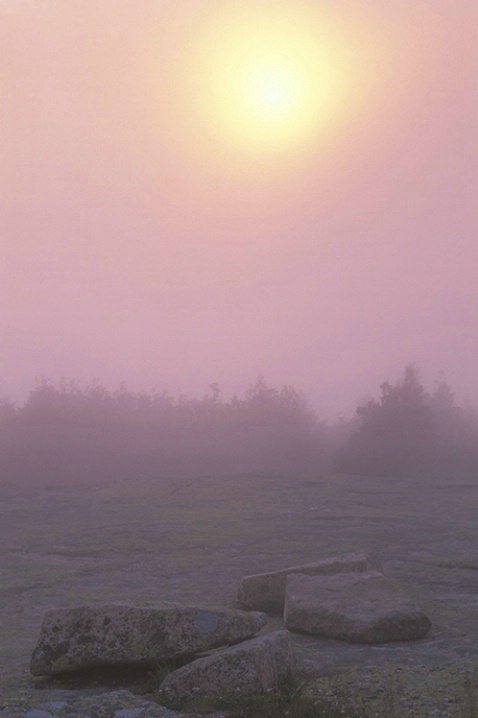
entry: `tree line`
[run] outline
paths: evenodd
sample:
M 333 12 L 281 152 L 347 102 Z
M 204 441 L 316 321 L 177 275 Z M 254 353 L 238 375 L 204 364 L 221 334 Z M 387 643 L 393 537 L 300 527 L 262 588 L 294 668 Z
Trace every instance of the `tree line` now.
M 7 400 L 2 401 L 0 411 L 0 467 L 3 473 L 22 470 L 44 475 L 50 471 L 71 473 L 137 472 L 155 474 L 180 474 L 235 473 L 261 471 L 274 472 L 306 471 L 324 467 L 326 428 L 292 386 L 273 387 L 259 376 L 242 395 L 223 400 L 218 384 L 211 384 L 207 393 L 199 398 L 153 391 L 136 393 L 123 386 L 112 392 L 96 382 L 84 387 L 75 382 L 62 380 L 58 385 L 44 379 L 32 390 L 23 406 L 17 407 Z
M 218 385 L 212 383 L 203 397 L 174 396 L 166 392 L 132 392 L 125 385 L 112 392 L 97 382 L 83 388 L 78 382 L 62 380 L 58 385 L 44 379 L 33 388 L 23 405 L 16 406 L 6 398 L 0 400 L 0 472 L 5 477 L 18 478 L 30 476 L 75 478 L 141 474 L 162 475 L 261 472 L 309 474 L 332 470 L 340 473 L 394 477 L 412 475 L 478 475 L 478 424 L 475 413 L 456 404 L 454 394 L 444 377 L 440 377 L 432 392 L 426 390 L 415 367 L 408 365 L 396 383 L 384 382 L 377 397 L 359 404 L 355 417 L 331 423 L 320 419 L 307 402 L 292 386 L 273 387 L 259 376 L 241 396 L 223 399 Z

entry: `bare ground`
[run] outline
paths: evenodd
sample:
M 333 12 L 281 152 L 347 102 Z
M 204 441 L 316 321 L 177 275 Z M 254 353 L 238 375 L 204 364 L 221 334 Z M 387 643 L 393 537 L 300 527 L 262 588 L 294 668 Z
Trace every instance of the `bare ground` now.
M 365 700 L 390 699 L 390 684 L 419 715 L 460 715 L 462 697 L 456 697 L 464 680 L 477 681 L 478 651 L 478 482 L 398 480 L 329 476 L 305 479 L 293 477 L 239 476 L 233 477 L 154 480 L 150 478 L 67 485 L 60 483 L 0 483 L 0 601 L 1 617 L 0 664 L 0 707 L 20 701 L 35 705 L 57 695 L 53 686 L 43 685 L 29 676 L 29 662 L 45 609 L 114 600 L 143 602 L 161 600 L 207 605 L 233 606 L 240 577 L 355 550 L 373 551 L 381 560 L 385 573 L 419 603 L 434 623 L 429 636 L 422 641 L 371 646 L 354 645 L 297 634 L 293 636 L 303 681 L 313 681 L 314 690 L 326 690 L 331 681 L 344 680 L 348 686 L 364 692 Z M 279 627 L 280 619 L 272 619 L 269 628 Z

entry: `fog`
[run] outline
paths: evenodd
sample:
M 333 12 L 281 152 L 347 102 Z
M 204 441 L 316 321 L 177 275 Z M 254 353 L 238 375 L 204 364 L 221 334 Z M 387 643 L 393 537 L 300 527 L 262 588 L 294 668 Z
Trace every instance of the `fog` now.
M 113 393 L 123 381 L 131 392 L 167 392 L 201 399 L 215 381 L 228 402 L 263 374 L 272 386 L 293 385 L 322 418 L 353 415 L 358 401 L 376 395 L 381 382 L 397 380 L 406 364 L 415 362 L 428 386 L 444 371 L 460 402 L 477 402 L 477 217 L 474 191 L 477 181 L 476 7 L 467 0 L 342 3 L 333 12 L 326 1 L 316 3 L 354 57 L 355 70 L 335 126 L 297 150 L 261 155 L 246 148 L 227 148 L 213 128 L 208 133 L 196 121 L 179 70 L 204 17 L 221 7 L 221 2 L 81 2 L 1 0 L 0 9 L 1 174 L 0 392 L 21 405 L 38 378 L 76 380 L 84 386 L 97 382 Z
M 395 382 L 383 382 L 376 397 L 358 405 L 355 417 L 329 422 L 320 419 L 307 402 L 292 386 L 273 387 L 261 376 L 241 395 L 224 400 L 216 383 L 201 399 L 182 395 L 175 397 L 167 393 L 133 393 L 123 386 L 113 392 L 98 383 L 84 387 L 74 382 L 61 382 L 58 386 L 44 380 L 31 390 L 27 401 L 19 407 L 4 399 L 0 404 L 0 473 L 8 484 L 34 481 L 38 484 L 95 482 L 99 484 L 119 479 L 257 475 L 315 477 L 332 473 L 378 477 L 389 479 L 418 477 L 422 480 L 476 478 L 478 470 L 478 414 L 456 402 L 453 390 L 443 376 L 430 391 L 423 384 L 416 368 L 409 364 Z
M 104 686 L 97 645 L 78 620 L 71 646 L 85 646 L 93 676 L 29 676 L 28 667 L 44 615 L 49 609 L 116 604 L 200 606 L 207 620 L 194 621 L 200 633 L 213 633 L 207 611 L 237 608 L 240 578 L 363 552 L 413 604 L 408 617 L 416 621 L 415 602 L 431 627 L 429 635 L 413 641 L 394 597 L 386 618 L 354 588 L 331 592 L 352 602 L 343 623 L 394 623 L 401 631 L 377 645 L 334 639 L 334 633 L 290 631 L 298 666 L 289 701 L 306 695 L 342 697 L 345 689 L 359 692 L 360 715 L 408 715 L 413 702 L 421 715 L 477 715 L 477 642 L 478 340 L 477 239 L 478 133 L 478 4 L 467 0 L 120 0 L 0 0 L 0 511 L 1 715 L 164 715 L 155 702 L 169 666 L 122 653 L 124 636 L 134 647 L 163 642 L 163 630 L 138 638 L 126 623 L 115 646 L 114 668 Z M 268 618 L 266 633 L 289 625 L 277 616 Z M 272 675 L 276 658 L 255 662 Z M 178 622 L 174 629 L 185 651 L 184 633 Z M 142 678 L 118 669 L 142 668 Z

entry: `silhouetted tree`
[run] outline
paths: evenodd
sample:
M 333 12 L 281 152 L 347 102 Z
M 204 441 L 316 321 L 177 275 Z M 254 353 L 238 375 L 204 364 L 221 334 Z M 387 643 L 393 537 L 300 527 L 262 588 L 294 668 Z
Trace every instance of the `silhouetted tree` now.
M 360 421 L 359 428 L 338 451 L 335 464 L 337 469 L 343 472 L 369 475 L 400 476 L 427 472 L 441 473 L 454 470 L 461 472 L 478 468 L 477 436 L 476 431 L 466 419 L 463 410 L 455 405 L 453 392 L 442 375 L 432 395 L 426 392 L 421 382 L 417 369 L 412 364 L 405 368 L 402 378 L 396 384 L 382 383 L 379 398 L 371 400 L 357 408 L 357 414 Z

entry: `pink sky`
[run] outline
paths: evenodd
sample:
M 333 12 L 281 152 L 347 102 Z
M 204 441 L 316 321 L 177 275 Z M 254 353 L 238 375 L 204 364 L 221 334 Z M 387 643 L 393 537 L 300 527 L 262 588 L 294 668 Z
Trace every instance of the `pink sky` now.
M 352 412 L 359 398 L 377 393 L 380 382 L 396 379 L 406 364 L 415 361 L 429 387 L 442 369 L 460 397 L 478 403 L 478 266 L 476 189 L 478 185 L 478 11 L 471 0 L 344 0 L 333 14 L 331 0 L 308 3 L 332 17 L 335 28 L 356 57 L 358 74 L 369 75 L 366 100 L 348 100 L 333 134 L 285 157 L 267 158 L 227 150 L 215 135 L 196 125 L 179 80 L 189 41 L 205 17 L 232 4 L 227 0 L 82 0 L 0 0 L 0 301 L 0 392 L 20 401 L 39 376 L 98 380 L 113 389 L 123 380 L 132 391 L 154 388 L 203 394 L 217 380 L 224 393 L 241 392 L 260 373 L 272 384 L 290 383 L 306 394 L 323 417 Z M 368 68 L 366 50 L 379 47 L 382 61 Z M 281 3 L 294 15 L 294 1 Z

